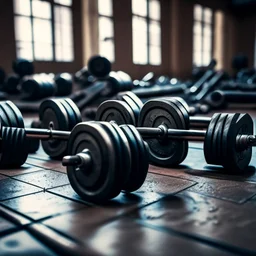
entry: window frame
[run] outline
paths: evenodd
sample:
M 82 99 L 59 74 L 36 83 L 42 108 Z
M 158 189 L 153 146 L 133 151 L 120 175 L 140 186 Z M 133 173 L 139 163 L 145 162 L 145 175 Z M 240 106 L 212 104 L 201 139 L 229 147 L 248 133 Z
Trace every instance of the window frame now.
M 31 35 L 32 39 L 31 43 L 32 49 L 32 61 L 37 62 L 47 62 L 68 63 L 73 63 L 75 60 L 74 38 L 74 29 L 72 29 L 72 43 L 73 47 L 72 48 L 73 54 L 73 58 L 71 61 L 61 60 L 57 60 L 56 54 L 56 50 L 55 29 L 56 31 L 55 24 L 55 17 L 54 10 L 56 6 L 69 8 L 71 12 L 71 16 L 72 26 L 72 28 L 74 23 L 73 20 L 73 8 L 74 0 L 73 0 L 71 5 L 66 5 L 58 3 L 57 3 L 53 0 L 44 0 L 44 1 L 49 3 L 50 5 L 50 11 L 51 17 L 50 19 L 39 17 L 34 16 L 32 10 L 32 5 L 33 0 L 29 0 L 30 4 L 30 15 L 26 15 L 20 14 L 15 12 L 15 7 L 14 9 L 15 4 L 15 0 L 13 0 L 13 13 L 14 21 L 16 17 L 26 17 L 30 19 L 31 29 Z M 53 59 L 49 60 L 36 59 L 35 54 L 35 47 L 34 28 L 34 19 L 37 19 L 50 21 L 51 27 L 52 40 L 51 44 L 52 54 L 52 58 Z M 17 49 L 17 42 L 22 42 L 24 41 L 17 40 L 15 35 L 15 39 L 16 57 L 18 52 Z
M 141 18 L 146 20 L 147 31 L 147 37 L 146 35 L 147 41 L 147 60 L 145 64 L 140 64 L 136 63 L 135 64 L 133 60 L 133 64 L 145 66 L 145 65 L 160 66 L 162 65 L 162 36 L 161 38 L 162 33 L 162 29 L 161 14 L 161 2 L 160 0 L 156 0 L 159 2 L 160 10 L 160 15 L 159 20 L 155 19 L 150 17 L 150 0 L 146 0 L 147 6 L 147 15 L 145 16 L 140 15 L 132 12 L 132 21 L 134 16 L 135 17 Z M 152 64 L 150 58 L 150 48 L 152 45 L 150 41 L 150 24 L 151 22 L 155 22 L 159 23 L 160 31 L 160 45 L 158 46 L 160 49 L 160 60 L 161 60 L 159 64 Z M 132 31 L 133 31 L 133 25 L 132 27 Z M 133 33 L 132 34 L 132 36 L 134 36 Z M 131 0 L 131 2 L 132 4 L 132 0 Z
M 195 9 L 196 5 L 200 6 L 202 11 L 201 18 L 200 20 L 196 19 L 194 13 L 193 14 L 193 65 L 196 67 L 204 66 L 203 62 L 204 52 L 204 39 L 205 35 L 204 33 L 204 29 L 206 25 L 210 25 L 211 33 L 211 44 L 210 57 L 210 61 L 213 57 L 214 53 L 214 31 L 215 17 L 214 15 L 215 13 L 213 9 L 209 7 L 201 5 L 202 4 L 195 4 L 194 7 L 193 12 Z M 194 59 L 195 52 L 194 47 L 194 43 L 195 43 L 194 39 L 195 35 L 194 28 L 195 22 L 199 22 L 200 23 L 201 31 L 200 38 L 201 36 L 201 51 L 200 49 L 201 57 L 201 65 L 199 65 L 195 64 Z M 211 20 L 210 22 L 206 22 L 204 16 L 206 8 L 211 10 Z
M 102 14 L 99 12 L 99 7 L 98 7 L 97 8 L 97 12 L 98 26 L 98 50 L 100 54 L 100 44 L 102 40 L 100 38 L 100 22 L 99 22 L 101 17 L 105 18 L 110 19 L 113 25 L 113 38 L 112 36 L 111 40 L 113 44 L 113 62 L 111 59 L 111 63 L 115 63 L 116 59 L 115 46 L 115 32 L 114 19 L 114 15 L 113 0 L 111 0 L 112 6 L 112 15 L 108 15 Z M 99 3 L 99 1 L 97 0 L 97 7 L 98 5 Z M 102 55 L 104 55 L 103 53 Z

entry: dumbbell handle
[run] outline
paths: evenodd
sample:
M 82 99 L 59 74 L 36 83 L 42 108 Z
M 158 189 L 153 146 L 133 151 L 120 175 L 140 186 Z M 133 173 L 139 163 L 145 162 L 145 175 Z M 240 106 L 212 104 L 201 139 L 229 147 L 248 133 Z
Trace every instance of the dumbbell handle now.
M 162 139 L 166 138 L 167 139 L 179 140 L 190 141 L 204 141 L 207 131 L 205 130 L 187 130 L 169 129 L 164 125 L 159 125 L 161 126 L 155 128 L 147 127 L 138 127 L 136 128 L 143 138 L 148 139 L 152 138 L 153 139 L 158 137 Z M 238 150 L 240 149 L 241 151 L 247 148 L 252 146 L 256 146 L 256 136 L 254 135 L 237 135 L 236 140 L 236 146 Z
M 28 138 L 32 138 L 44 140 L 56 139 L 63 140 L 68 140 L 69 137 L 71 132 L 67 131 L 54 130 L 50 129 L 43 129 L 29 128 L 25 128 L 26 135 Z
M 191 117 L 190 115 L 189 119 L 190 127 L 194 127 L 192 128 L 198 127 L 203 128 L 207 128 L 211 120 L 211 118 L 209 117 L 199 117 L 195 116 Z
M 203 141 L 206 134 L 206 131 L 194 130 L 185 130 L 167 129 L 164 125 L 160 125 L 160 126 L 155 128 L 143 127 L 138 127 L 136 128 L 143 138 L 148 138 L 146 139 L 153 138 L 158 138 L 156 137 L 163 138 L 167 137 L 165 138 L 176 140 L 182 140 L 199 141 Z

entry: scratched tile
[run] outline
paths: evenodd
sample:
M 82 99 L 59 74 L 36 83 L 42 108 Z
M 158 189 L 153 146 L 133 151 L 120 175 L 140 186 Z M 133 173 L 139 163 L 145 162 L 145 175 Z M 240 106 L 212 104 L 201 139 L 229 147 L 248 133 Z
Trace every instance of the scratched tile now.
M 77 239 L 87 243 L 89 246 L 97 252 L 103 255 L 181 255 L 231 255 L 231 254 L 205 244 L 186 239 L 180 236 L 157 230 L 152 229 L 139 224 L 129 218 L 124 218 L 114 221 L 104 222 L 106 221 L 96 222 L 91 220 L 92 218 L 89 213 L 84 215 L 84 218 L 80 219 L 74 216 L 74 218 L 66 219 L 59 217 L 45 221 L 44 223 L 57 229 Z M 91 221 L 86 220 L 88 216 Z
M 41 170 L 43 171 L 39 171 L 32 173 L 15 176 L 14 177 L 15 179 L 23 181 L 28 183 L 45 189 L 52 188 L 64 185 L 69 184 L 69 182 L 66 174 L 50 170 Z
M 256 213 L 256 209 L 255 205 L 246 204 L 240 205 L 229 202 L 208 197 L 191 192 L 184 192 L 164 199 L 140 209 L 136 213 L 132 214 L 132 218 L 136 218 L 145 223 L 154 227 L 161 228 L 174 232 L 178 232 L 182 234 L 191 236 L 195 238 L 200 238 L 201 240 L 234 250 L 240 255 L 248 253 L 252 253 L 256 254 L 255 234 L 256 230 L 256 218 L 254 217 Z
M 0 196 L 0 201 L 9 199 L 24 195 L 30 194 L 32 193 L 39 192 L 41 189 L 37 187 L 9 178 L 1 180 L 0 181 L 0 189 L 1 187 Z
M 17 228 L 16 225 L 15 225 L 9 221 L 4 218 L 0 216 L 0 237 L 7 232 L 9 232 L 13 231 Z
M 19 231 L 19 232 L 5 236 L 0 239 L 0 256 L 5 255 L 3 256 L 12 255 L 25 255 L 23 256 L 28 255 L 36 256 L 37 255 L 48 256 L 56 255 L 55 253 L 33 237 L 27 232 L 25 231 Z
M 72 211 L 76 211 L 85 207 L 84 205 L 62 197 L 46 192 L 38 193 L 4 201 L 2 204 L 35 220 L 55 215 Z

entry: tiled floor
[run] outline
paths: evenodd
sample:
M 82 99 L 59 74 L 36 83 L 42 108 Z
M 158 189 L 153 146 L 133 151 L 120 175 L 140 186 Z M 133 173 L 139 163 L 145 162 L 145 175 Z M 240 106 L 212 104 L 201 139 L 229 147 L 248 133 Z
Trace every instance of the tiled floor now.
M 218 168 L 209 168 L 204 161 L 202 148 L 200 144 L 192 144 L 187 158 L 179 168 L 175 169 L 162 168 L 151 166 L 145 183 L 139 190 L 132 194 L 121 193 L 117 198 L 103 205 L 92 205 L 85 202 L 74 192 L 69 183 L 65 170 L 58 161 L 47 160 L 47 156 L 40 151 L 36 154 L 30 156 L 27 162 L 22 168 L 15 170 L 0 170 L 0 255 L 256 255 L 256 245 L 255 241 L 256 227 L 256 176 L 253 166 L 242 176 L 234 176 L 225 174 L 225 170 Z M 255 151 L 252 166 L 256 165 L 256 156 Z

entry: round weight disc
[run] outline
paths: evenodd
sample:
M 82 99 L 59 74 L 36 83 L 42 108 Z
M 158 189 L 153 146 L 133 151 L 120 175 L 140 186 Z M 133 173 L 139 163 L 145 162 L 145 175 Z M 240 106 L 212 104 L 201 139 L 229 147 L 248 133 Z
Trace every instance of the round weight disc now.
M 88 62 L 88 69 L 91 74 L 96 77 L 101 78 L 105 77 L 110 73 L 111 69 L 111 64 L 109 60 L 104 57 L 100 56 L 92 56 Z
M 72 109 L 76 117 L 76 124 L 80 123 L 81 122 L 82 122 L 81 112 L 80 111 L 76 104 L 71 100 L 71 99 L 68 98 L 64 99 L 70 106 Z
M 252 147 L 248 147 L 247 149 L 243 150 L 238 150 L 236 145 L 237 141 L 237 136 L 241 134 L 246 135 L 252 135 L 253 133 L 253 121 L 249 114 L 240 114 L 239 117 L 235 116 L 229 126 L 225 126 L 225 130 L 226 128 L 228 130 L 227 134 L 227 138 L 225 142 L 224 141 L 222 142 L 228 145 L 227 153 L 227 157 L 223 160 L 222 164 L 226 170 L 227 171 L 231 173 L 240 173 L 244 171 L 248 166 L 251 160 L 252 154 Z
M 226 143 L 229 129 L 227 128 L 230 127 L 231 123 L 236 121 L 233 120 L 237 120 L 240 114 L 239 113 L 235 113 L 233 114 L 228 114 L 228 117 L 227 117 L 223 131 L 222 138 L 222 157 L 225 158 L 227 157 L 228 147 L 228 145 Z
M 2 137 L 0 145 L 1 145 L 0 150 L 0 167 L 9 168 L 15 168 L 19 167 L 24 164 L 28 156 L 27 145 L 25 130 L 21 128 L 6 127 L 2 127 L 1 132 Z
M 135 119 L 135 125 L 137 125 L 138 120 L 141 108 L 139 108 L 137 104 L 136 105 L 136 101 L 135 103 L 132 98 L 127 95 L 123 95 L 123 101 L 127 103 L 131 109 L 134 115 Z
M 183 116 L 184 117 L 186 129 L 189 129 L 189 123 L 190 125 L 189 118 L 189 114 L 188 112 L 182 103 L 180 103 L 180 100 L 179 102 L 178 97 L 176 98 L 171 97 L 166 99 L 170 101 L 176 106 Z
M 148 149 L 146 146 L 146 144 L 134 126 L 130 125 L 121 125 L 120 127 L 125 134 L 128 140 L 131 151 L 131 171 L 129 179 L 123 188 L 124 191 L 129 192 L 135 191 L 140 188 L 143 184 L 146 178 L 148 171 L 149 164 L 148 153 Z
M 150 100 L 146 102 L 141 110 L 139 118 L 138 126 L 143 127 L 157 127 L 161 125 L 165 125 L 169 129 L 186 129 L 184 117 L 181 113 L 173 103 L 167 100 Z M 176 141 L 166 138 L 161 140 L 157 139 L 149 139 L 147 140 L 149 148 L 150 161 L 156 164 L 166 166 L 172 166 L 177 165 L 182 162 L 186 155 L 188 151 L 188 141 Z
M 4 116 L 7 117 L 7 121 L 8 127 L 18 127 L 17 121 L 15 116 L 13 112 L 8 105 L 7 106 L 5 102 L 2 102 L 0 105 L 0 107 L 5 114 Z
M 39 112 L 39 116 L 42 126 L 42 128 L 49 129 L 50 122 L 53 126 L 52 129 L 66 131 L 70 130 L 69 129 L 69 121 L 68 116 L 65 109 L 61 103 L 57 100 L 56 100 L 50 99 L 52 100 L 46 100 L 40 105 Z M 55 158 L 60 158 L 64 156 L 66 154 L 67 150 L 67 142 L 62 140 L 51 140 L 43 141 L 42 139 L 42 145 L 44 150 L 50 157 Z
M 113 141 L 113 136 L 110 136 L 102 126 L 94 122 L 84 122 L 75 126 L 69 138 L 68 145 L 68 155 L 76 155 L 87 148 L 91 158 L 91 164 L 89 169 L 82 169 L 72 166 L 67 167 L 67 172 L 70 183 L 73 189 L 85 200 L 93 202 L 102 202 L 111 199 L 117 182 L 117 157 L 118 153 L 115 146 L 116 141 Z
M 9 101 L 4 102 L 9 106 L 10 110 L 12 110 L 12 111 L 14 115 L 16 120 L 17 126 L 14 127 L 17 127 L 22 128 L 26 127 L 24 125 L 24 120 L 22 115 L 20 111 L 16 105 L 13 102 Z
M 223 131 L 226 119 L 228 115 L 229 114 L 223 113 L 222 113 L 219 118 L 212 135 L 212 149 L 211 149 L 213 157 L 215 157 L 215 159 L 213 161 L 215 165 L 220 165 L 222 152 L 221 146 L 222 148 L 222 139 Z
M 126 182 L 127 182 L 130 175 L 131 167 L 131 154 L 128 141 L 126 137 L 122 131 L 117 124 L 105 122 L 101 122 L 102 126 L 111 130 L 114 129 L 116 132 L 115 138 L 112 140 L 119 143 L 116 143 L 117 149 L 116 149 L 119 155 L 116 155 L 117 159 L 119 163 L 119 167 L 117 169 L 116 175 L 117 182 L 116 191 L 113 193 L 112 198 L 116 197 L 119 194 L 123 187 Z M 114 130 L 109 133 L 114 135 Z
M 219 119 L 221 114 L 219 113 L 215 113 L 212 117 L 207 129 L 204 141 L 204 153 L 205 159 L 208 164 L 214 164 L 216 157 L 215 153 L 217 152 L 215 150 L 213 153 L 212 149 L 213 141 L 213 134 L 215 130 L 215 128 Z
M 77 123 L 76 118 L 76 117 L 74 113 L 74 112 L 70 106 L 65 100 L 61 99 L 59 100 L 61 104 L 62 104 L 65 109 L 68 116 L 69 124 L 69 130 L 70 132 Z
M 135 125 L 135 119 L 133 111 L 131 109 L 127 103 L 121 101 L 113 100 L 108 100 L 102 103 L 101 103 L 97 110 L 95 120 L 100 121 L 115 121 L 118 125 L 125 124 L 131 124 Z

